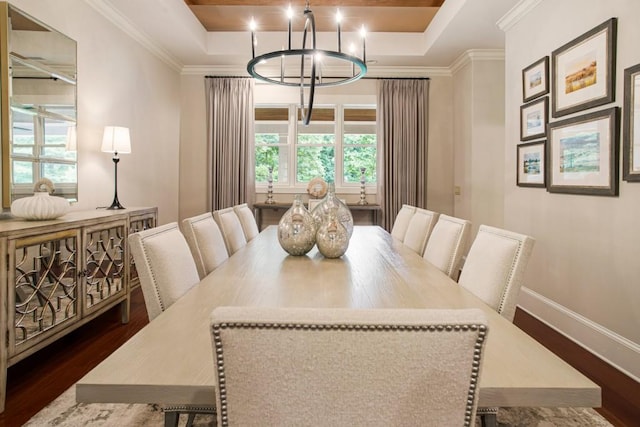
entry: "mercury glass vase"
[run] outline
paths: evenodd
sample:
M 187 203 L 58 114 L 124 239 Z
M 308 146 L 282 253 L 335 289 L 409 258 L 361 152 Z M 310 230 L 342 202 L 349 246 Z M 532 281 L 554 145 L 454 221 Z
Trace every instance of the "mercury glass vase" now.
M 347 230 L 339 220 L 337 216 L 337 209 L 333 207 L 323 221 L 316 234 L 316 243 L 321 254 L 327 258 L 339 258 L 345 253 L 348 248 L 349 240 L 350 237 Z
M 345 203 L 339 200 L 335 194 L 333 184 L 331 184 L 326 196 L 313 210 L 311 214 L 316 221 L 318 228 L 327 219 L 331 210 L 336 208 L 336 216 L 339 221 L 347 231 L 349 239 L 353 232 L 353 225 L 354 225 L 352 213 Z
M 317 228 L 315 220 L 303 204 L 299 195 L 296 195 L 293 203 L 291 207 L 282 217 L 279 222 L 278 229 L 278 239 L 281 246 L 285 251 L 291 255 L 298 256 L 304 255 L 312 249 L 315 243 L 315 239 Z

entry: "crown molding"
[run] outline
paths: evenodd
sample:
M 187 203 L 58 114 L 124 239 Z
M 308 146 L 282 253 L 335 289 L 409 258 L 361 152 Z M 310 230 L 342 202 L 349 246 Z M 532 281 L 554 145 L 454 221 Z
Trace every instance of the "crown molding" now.
M 152 40 L 149 36 L 135 27 L 128 18 L 122 14 L 111 4 L 109 0 L 85 0 L 86 3 L 92 7 L 99 13 L 130 37 L 136 41 L 151 53 L 157 57 L 174 70 L 180 72 L 183 68 L 183 64 L 171 54 Z
M 457 73 L 461 68 L 474 61 L 504 61 L 505 55 L 503 49 L 472 49 L 464 52 L 453 62 L 449 68 L 451 75 Z
M 540 3 L 543 0 L 522 0 L 506 13 L 503 17 L 499 19 L 496 24 L 504 33 L 510 29 Z

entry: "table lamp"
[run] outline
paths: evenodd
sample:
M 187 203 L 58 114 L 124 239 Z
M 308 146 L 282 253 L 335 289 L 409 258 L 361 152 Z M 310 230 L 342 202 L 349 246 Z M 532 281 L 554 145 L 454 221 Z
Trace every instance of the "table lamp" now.
M 105 126 L 101 151 L 114 154 L 112 159 L 114 163 L 114 198 L 112 204 L 107 209 L 113 210 L 116 209 L 125 209 L 119 202 L 117 192 L 117 166 L 119 161 L 118 154 L 121 153 L 130 153 L 131 149 L 129 128 L 116 126 Z

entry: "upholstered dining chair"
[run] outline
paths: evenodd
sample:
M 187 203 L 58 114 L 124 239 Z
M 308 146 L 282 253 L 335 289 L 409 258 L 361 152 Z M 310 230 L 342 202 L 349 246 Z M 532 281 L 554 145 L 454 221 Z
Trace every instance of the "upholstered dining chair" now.
M 204 277 L 214 270 L 229 257 L 224 240 L 223 236 L 211 213 L 206 213 L 182 220 L 182 231 L 186 239 L 194 259 L 200 279 Z
M 200 281 L 195 263 L 187 243 L 177 224 L 173 222 L 168 224 L 131 234 L 129 238 L 129 243 L 139 277 L 149 320 L 152 320 L 177 300 Z
M 219 227 L 223 235 L 229 256 L 233 254 L 246 245 L 247 242 L 242 225 L 233 207 L 222 209 L 213 212 L 213 216 Z
M 423 257 L 439 269 L 452 278 L 457 279 L 459 272 L 459 267 L 461 259 L 466 249 L 470 234 L 471 222 L 463 219 L 441 214 L 431 233 L 425 249 Z
M 449 310 L 401 309 L 359 310 L 343 309 L 237 307 L 218 307 L 211 314 L 211 328 L 216 379 L 215 388 L 219 427 L 230 426 L 289 425 L 302 426 L 407 425 L 474 426 L 484 345 L 488 331 L 485 316 L 480 309 Z
M 404 238 L 411 219 L 414 214 L 416 210 L 416 207 L 407 204 L 403 204 L 396 217 L 391 231 L 391 235 L 395 238 L 401 240 L 399 241 L 404 241 Z
M 416 208 L 414 215 L 411 218 L 408 225 L 403 242 L 404 244 L 417 253 L 422 256 L 424 252 L 427 242 L 440 214 L 426 209 Z
M 485 225 L 481 225 L 467 256 L 458 281 L 459 285 L 470 291 L 481 299 L 509 321 L 513 321 L 515 313 L 517 298 L 522 284 L 524 273 L 536 239 L 525 235 Z
M 255 216 L 249 207 L 247 203 L 243 203 L 235 206 L 233 208 L 240 221 L 247 242 L 255 238 L 259 233 L 258 225 L 257 225 Z
M 200 280 L 196 266 L 188 245 L 176 222 L 175 222 L 131 234 L 129 238 L 130 249 L 137 269 L 148 315 L 150 321 L 159 315 L 193 287 Z M 215 407 L 200 407 L 196 408 L 186 405 L 166 405 L 162 408 L 165 413 L 165 426 L 177 426 L 182 413 L 188 414 L 187 426 L 192 426 L 195 415 L 200 413 L 215 414 Z

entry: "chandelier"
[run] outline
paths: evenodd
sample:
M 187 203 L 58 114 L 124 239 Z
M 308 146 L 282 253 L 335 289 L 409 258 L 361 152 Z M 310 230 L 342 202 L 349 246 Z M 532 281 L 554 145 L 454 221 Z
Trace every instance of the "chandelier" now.
M 256 31 L 257 26 L 253 18 L 250 23 L 252 59 L 248 62 L 247 69 L 248 73 L 255 78 L 268 83 L 291 87 L 299 87 L 300 93 L 300 104 L 303 124 L 308 125 L 311 118 L 316 87 L 326 87 L 342 85 L 356 81 L 363 77 L 367 72 L 365 30 L 363 25 L 360 32 L 362 40 L 361 57 L 355 56 L 355 48 L 352 43 L 348 53 L 342 52 L 341 17 L 339 9 L 336 14 L 337 28 L 337 50 L 317 49 L 315 19 L 307 0 L 303 15 L 305 22 L 302 34 L 302 45 L 300 49 L 292 49 L 292 26 L 293 12 L 290 5 L 287 12 L 288 22 L 288 29 L 287 48 L 266 53 L 256 56 L 256 48 L 257 44 Z M 349 68 L 345 76 L 339 77 L 332 76 L 323 78 L 322 67 L 324 61 L 331 61 Z M 263 64 L 272 63 L 279 60 L 280 72 L 279 76 L 268 76 L 260 69 Z M 285 66 L 293 61 L 296 65 L 299 58 L 299 75 L 291 76 L 285 75 Z M 308 48 L 307 39 L 311 40 Z

